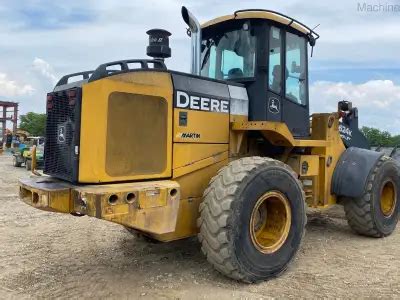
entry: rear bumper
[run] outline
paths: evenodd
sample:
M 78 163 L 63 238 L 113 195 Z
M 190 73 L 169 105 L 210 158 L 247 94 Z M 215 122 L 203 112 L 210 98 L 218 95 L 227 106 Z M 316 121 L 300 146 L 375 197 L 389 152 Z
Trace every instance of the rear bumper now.
M 180 187 L 177 182 L 168 180 L 100 185 L 75 185 L 50 177 L 33 177 L 19 180 L 20 197 L 23 202 L 41 210 L 56 212 L 82 214 L 106 220 L 152 234 L 164 234 L 174 232 L 179 208 L 180 192 Z

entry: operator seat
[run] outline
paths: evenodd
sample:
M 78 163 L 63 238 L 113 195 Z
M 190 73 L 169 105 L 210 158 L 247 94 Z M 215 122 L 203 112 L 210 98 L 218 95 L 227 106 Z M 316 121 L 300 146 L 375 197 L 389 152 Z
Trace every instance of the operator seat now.
M 281 65 L 275 65 L 272 72 L 272 83 L 271 88 L 274 92 L 279 93 L 281 92 Z
M 243 71 L 239 68 L 233 68 L 228 71 L 228 79 L 234 79 L 243 78 L 244 76 Z

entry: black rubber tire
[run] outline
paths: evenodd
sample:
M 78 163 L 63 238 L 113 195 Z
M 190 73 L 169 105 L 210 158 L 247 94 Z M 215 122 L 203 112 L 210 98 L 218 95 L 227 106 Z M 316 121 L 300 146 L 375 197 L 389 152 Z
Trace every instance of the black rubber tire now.
M 17 159 L 14 155 L 13 157 L 13 166 L 16 167 L 21 167 L 21 163 L 17 161 Z
M 137 230 L 129 227 L 126 227 L 124 226 L 125 229 L 137 239 L 144 242 L 154 244 L 162 243 L 161 242 L 148 236 Z
M 352 230 L 361 235 L 379 238 L 390 235 L 395 229 L 399 218 L 400 196 L 400 169 L 397 163 L 392 159 L 386 156 L 383 156 L 376 165 L 372 173 L 369 175 L 364 196 L 358 199 L 350 198 L 346 198 L 343 202 L 348 223 Z M 380 203 L 381 192 L 384 184 L 387 180 L 391 180 L 396 191 L 397 199 L 394 210 L 390 216 L 385 216 L 381 210 Z
M 30 171 L 32 168 L 32 161 L 28 159 L 27 159 L 25 163 L 26 169 L 26 170 Z
M 284 163 L 270 158 L 256 157 L 247 157 L 233 161 L 219 171 L 217 175 L 213 178 L 204 193 L 204 199 L 200 206 L 200 216 L 198 220 L 200 231 L 198 237 L 201 243 L 203 252 L 206 256 L 208 261 L 221 273 L 236 280 L 251 283 L 266 280 L 277 276 L 285 271 L 299 249 L 305 230 L 306 219 L 305 196 L 302 186 L 293 170 Z M 251 214 L 255 204 L 260 197 L 268 191 L 279 191 L 288 198 L 292 215 L 289 233 L 285 242 L 276 252 L 269 254 L 263 253 L 256 248 L 252 242 L 249 230 Z

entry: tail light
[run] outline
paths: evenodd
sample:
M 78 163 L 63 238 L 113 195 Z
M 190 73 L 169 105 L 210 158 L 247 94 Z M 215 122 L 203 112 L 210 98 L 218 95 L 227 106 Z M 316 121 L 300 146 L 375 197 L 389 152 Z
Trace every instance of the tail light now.
M 53 96 L 51 94 L 47 94 L 47 109 L 52 109 L 53 107 Z
M 77 94 L 75 89 L 71 90 L 69 90 L 68 93 L 69 105 L 73 106 L 74 105 L 75 105 L 76 98 Z

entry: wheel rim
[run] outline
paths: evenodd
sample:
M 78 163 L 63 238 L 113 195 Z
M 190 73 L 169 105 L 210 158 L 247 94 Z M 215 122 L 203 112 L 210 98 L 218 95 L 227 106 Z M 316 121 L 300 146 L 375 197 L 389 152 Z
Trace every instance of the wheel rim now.
M 281 193 L 276 191 L 269 191 L 260 197 L 253 209 L 250 221 L 250 233 L 253 244 L 260 252 L 267 253 L 273 253 L 279 250 L 286 240 L 289 234 L 291 223 L 291 212 L 289 200 Z
M 391 216 L 394 211 L 396 206 L 397 198 L 395 187 L 393 182 L 389 180 L 384 184 L 381 193 L 380 204 L 383 215 L 387 216 Z

